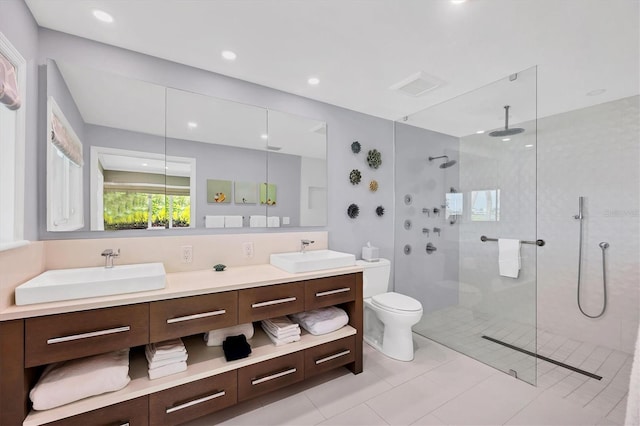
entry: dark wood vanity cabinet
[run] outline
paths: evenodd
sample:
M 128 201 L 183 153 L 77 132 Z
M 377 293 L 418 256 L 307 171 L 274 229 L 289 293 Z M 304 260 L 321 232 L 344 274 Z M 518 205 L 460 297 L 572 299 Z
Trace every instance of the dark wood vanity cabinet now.
M 172 425 L 188 421 L 297 382 L 334 368 L 345 366 L 355 374 L 362 372 L 362 273 L 358 272 L 303 281 L 252 287 L 237 290 L 166 299 L 142 303 L 5 321 L 0 321 L 0 425 L 40 424 L 71 425 L 127 424 L 132 425 Z M 201 337 L 186 339 L 202 348 L 197 355 L 189 358 L 187 372 L 152 382 L 139 373 L 117 398 L 93 397 L 50 410 L 46 419 L 30 413 L 28 393 L 46 364 L 72 359 L 179 337 L 186 337 L 229 326 L 303 311 L 337 304 L 347 311 L 351 322 L 345 329 L 323 336 L 303 335 L 301 341 L 294 344 L 275 347 L 263 335 L 263 343 L 252 363 L 251 357 L 230 370 L 219 348 L 207 348 Z M 126 394 L 129 388 L 135 389 L 134 394 Z

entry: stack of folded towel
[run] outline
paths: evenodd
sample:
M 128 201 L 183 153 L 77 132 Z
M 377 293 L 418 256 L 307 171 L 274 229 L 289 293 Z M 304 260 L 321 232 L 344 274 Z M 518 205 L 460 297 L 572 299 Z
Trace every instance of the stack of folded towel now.
M 278 346 L 300 340 L 300 327 L 285 316 L 284 316 L 274 318 L 261 321 L 261 325 L 268 336 L 276 346 Z
M 188 356 L 184 345 L 181 339 L 178 338 L 162 342 L 148 344 L 145 349 L 145 353 L 148 363 L 148 374 L 150 379 L 155 379 L 187 370 L 187 365 L 186 361 Z
M 342 309 L 335 306 L 331 306 L 323 308 L 317 309 L 310 311 L 290 315 L 291 319 L 313 335 L 318 335 L 330 333 L 341 328 L 347 324 L 349 320 L 347 313 Z
M 242 334 L 245 336 L 246 340 L 250 340 L 254 334 L 254 330 L 253 323 L 246 323 L 220 329 L 212 330 L 204 334 L 204 340 L 207 346 L 222 346 L 225 339 L 230 336 L 236 336 Z

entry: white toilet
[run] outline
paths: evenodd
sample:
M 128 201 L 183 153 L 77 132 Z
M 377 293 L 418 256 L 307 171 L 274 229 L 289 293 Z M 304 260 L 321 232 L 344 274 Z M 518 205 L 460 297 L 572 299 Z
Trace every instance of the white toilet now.
M 390 261 L 386 259 L 380 259 L 376 262 L 357 261 L 356 264 L 363 267 L 364 325 L 364 340 L 369 344 L 389 357 L 403 361 L 412 361 L 414 356 L 412 334 L 412 326 L 421 319 L 423 312 L 422 306 L 420 302 L 408 296 L 393 292 L 388 292 L 390 272 Z

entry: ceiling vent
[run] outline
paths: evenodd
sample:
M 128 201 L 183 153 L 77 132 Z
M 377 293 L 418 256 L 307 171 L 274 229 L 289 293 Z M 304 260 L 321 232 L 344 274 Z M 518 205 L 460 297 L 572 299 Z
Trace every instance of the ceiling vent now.
M 444 82 L 437 78 L 429 75 L 422 71 L 412 75 L 405 79 L 395 84 L 390 87 L 391 90 L 396 90 L 408 96 L 416 97 L 441 86 Z

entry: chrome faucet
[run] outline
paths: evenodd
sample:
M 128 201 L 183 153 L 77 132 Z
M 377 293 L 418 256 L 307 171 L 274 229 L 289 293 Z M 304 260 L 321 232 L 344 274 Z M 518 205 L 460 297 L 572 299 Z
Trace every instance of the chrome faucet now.
M 117 253 L 116 251 L 115 253 L 113 249 L 105 249 L 100 255 L 105 257 L 105 268 L 112 268 L 114 267 L 113 260 L 115 257 L 119 257 L 120 253 L 120 249 L 117 249 Z
M 311 244 L 315 243 L 315 241 L 314 240 L 302 239 L 301 242 L 301 247 L 300 252 L 303 253 L 304 253 L 306 248 Z

